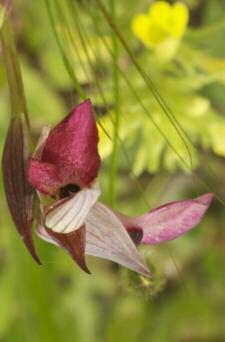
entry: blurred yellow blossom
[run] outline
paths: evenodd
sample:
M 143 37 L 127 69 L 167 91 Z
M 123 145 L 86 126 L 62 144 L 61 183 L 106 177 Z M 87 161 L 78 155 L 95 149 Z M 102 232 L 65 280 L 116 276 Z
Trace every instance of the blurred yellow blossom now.
M 168 50 L 169 54 L 171 54 L 175 51 L 180 39 L 183 35 L 186 29 L 189 15 L 187 6 L 184 3 L 178 2 L 173 5 L 170 4 L 165 1 L 157 1 L 151 5 L 147 14 L 140 14 L 136 16 L 133 20 L 132 25 L 132 29 L 135 35 L 148 47 L 156 49 L 160 46 L 164 50 Z
M 222 123 L 212 123 L 210 127 L 210 131 L 212 140 L 212 148 L 215 153 L 220 156 L 224 157 L 225 155 L 225 124 L 221 122 Z

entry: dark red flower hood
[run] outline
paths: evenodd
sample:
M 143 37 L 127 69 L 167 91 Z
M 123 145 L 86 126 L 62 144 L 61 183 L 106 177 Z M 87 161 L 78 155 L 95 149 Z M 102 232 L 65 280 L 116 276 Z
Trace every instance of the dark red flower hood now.
M 75 184 L 82 188 L 89 185 L 97 176 L 100 165 L 100 159 L 97 148 L 98 140 L 98 134 L 90 100 L 87 100 L 78 106 L 63 120 L 51 131 L 46 141 L 43 149 L 41 159 L 33 158 L 30 163 L 28 177 L 32 186 L 42 193 L 49 195 L 53 195 L 61 188 L 69 184 Z

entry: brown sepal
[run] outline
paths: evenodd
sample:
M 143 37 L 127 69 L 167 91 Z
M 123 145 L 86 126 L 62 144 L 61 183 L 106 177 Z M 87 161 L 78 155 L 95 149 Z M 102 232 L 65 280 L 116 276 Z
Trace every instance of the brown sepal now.
M 3 179 L 6 196 L 9 209 L 14 222 L 19 233 L 22 237 L 24 242 L 33 258 L 40 264 L 42 263 L 36 253 L 32 237 L 32 227 L 34 203 L 34 192 L 27 180 L 27 164 L 29 156 L 29 151 L 28 144 L 22 120 L 23 119 L 15 117 L 11 121 L 4 148 L 2 164 L 3 174 Z
M 74 260 L 81 268 L 83 270 L 87 273 L 90 274 L 90 272 L 86 264 L 85 255 L 86 236 L 85 225 L 83 225 L 78 229 L 70 233 L 65 234 L 63 233 L 57 233 L 47 228 L 45 228 L 47 232 L 62 248 L 66 249 L 71 256 Z

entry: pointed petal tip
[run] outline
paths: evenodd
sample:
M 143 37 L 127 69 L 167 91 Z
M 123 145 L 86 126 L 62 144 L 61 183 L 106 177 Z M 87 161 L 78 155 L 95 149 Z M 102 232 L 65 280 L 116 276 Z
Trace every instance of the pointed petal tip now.
M 83 106 L 92 107 L 92 103 L 90 98 L 88 98 L 82 102 L 79 106 Z
M 82 256 L 81 258 L 75 257 L 73 253 L 69 247 L 69 243 L 68 242 L 66 243 L 64 238 L 64 242 L 63 242 L 61 237 L 60 234 L 55 235 L 57 234 L 52 235 L 50 234 L 50 230 L 45 228 L 41 225 L 39 225 L 36 231 L 37 235 L 43 240 L 47 242 L 62 248 L 66 249 L 69 253 L 72 258 L 81 268 L 84 272 L 91 275 L 91 273 L 88 267 L 87 268 L 86 260 L 82 260 Z
M 148 267 L 142 264 L 136 272 L 143 276 L 147 278 L 152 278 L 152 274 L 148 268 Z
M 93 108 L 92 104 L 91 99 L 88 98 L 74 107 L 73 108 L 70 113 L 69 116 L 78 115 L 78 116 L 84 114 L 89 114 L 93 115 Z
M 110 260 L 144 276 L 150 277 L 150 273 L 142 255 L 140 254 L 128 233 L 126 231 L 118 219 L 112 211 L 102 203 L 98 202 L 91 209 L 85 222 L 86 224 L 86 254 Z
M 42 265 L 42 263 L 39 257 L 36 252 L 32 238 L 24 236 L 22 236 L 22 239 L 28 250 L 30 254 L 37 263 L 37 264 Z
M 40 259 L 37 255 L 38 254 L 34 254 L 34 256 L 32 253 L 32 256 L 33 258 L 39 266 L 42 266 L 43 265 Z
M 85 258 L 80 258 L 80 259 L 76 256 L 71 253 L 70 254 L 70 255 L 77 265 L 87 274 L 91 275 L 91 273 L 86 263 L 86 262 Z
M 74 260 L 86 274 L 91 275 L 92 275 L 92 274 L 88 267 L 87 266 L 86 262 L 84 263 L 78 263 L 77 260 Z
M 196 197 L 196 201 L 197 201 L 204 205 L 209 206 L 213 200 L 214 196 L 212 193 L 207 193 L 203 195 L 197 198 Z
M 133 259 L 135 258 L 131 258 L 129 263 L 126 266 L 124 263 L 124 266 L 129 268 L 132 271 L 138 273 L 138 274 L 148 278 L 151 278 L 152 276 L 152 274 L 143 256 L 137 248 L 136 250 L 137 252 L 135 260 Z
M 84 225 L 79 228 L 79 229 L 72 232 L 66 234 L 62 233 L 57 233 L 46 227 L 45 226 L 44 233 L 39 229 L 38 233 L 40 234 L 43 239 L 49 242 L 57 245 L 66 250 L 72 258 L 80 267 L 83 271 L 89 274 L 91 274 L 86 264 L 85 251 L 86 237 L 85 239 L 86 232 L 85 227 Z
M 45 165 L 54 165 L 57 169 L 57 173 L 48 170 L 46 178 L 48 182 L 52 180 L 55 184 L 55 176 L 57 181 L 58 185 L 76 184 L 81 187 L 88 186 L 97 176 L 101 161 L 98 152 L 98 131 L 92 107 L 91 101 L 88 99 L 72 109 L 72 111 L 60 122 L 53 128 L 48 136 L 42 152 L 42 156 L 41 160 L 47 164 Z M 43 178 L 47 173 L 43 172 Z M 63 145 L 62 142 L 62 135 L 63 137 Z
M 82 113 L 87 113 L 85 112 L 92 113 L 92 103 L 90 99 L 89 98 L 87 99 L 73 107 L 69 115 L 70 116 L 76 115 L 76 114 L 81 112 Z

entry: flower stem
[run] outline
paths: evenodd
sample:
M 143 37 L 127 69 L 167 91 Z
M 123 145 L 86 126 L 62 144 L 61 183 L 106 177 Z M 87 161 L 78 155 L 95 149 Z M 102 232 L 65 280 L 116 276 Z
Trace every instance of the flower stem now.
M 27 127 L 29 130 L 30 126 L 25 99 L 23 83 L 19 63 L 17 51 L 14 39 L 10 21 L 4 7 L 1 6 L 1 10 L 5 12 L 4 14 L 3 23 L 1 28 L 0 35 L 1 42 L 4 61 L 10 93 L 11 111 L 12 118 L 21 118 L 24 120 Z
M 110 175 L 109 182 L 109 196 L 110 204 L 114 207 L 116 203 L 116 187 L 117 165 L 118 141 L 118 136 L 120 120 L 120 95 L 119 78 L 119 74 L 117 66 L 119 55 L 119 50 L 118 39 L 115 33 L 112 30 L 112 48 L 113 52 L 112 55 L 112 61 L 113 83 L 114 107 L 115 117 L 114 123 L 113 142 L 111 161 Z M 112 16 L 115 21 L 116 18 L 116 13 L 115 0 L 110 0 L 110 4 Z

